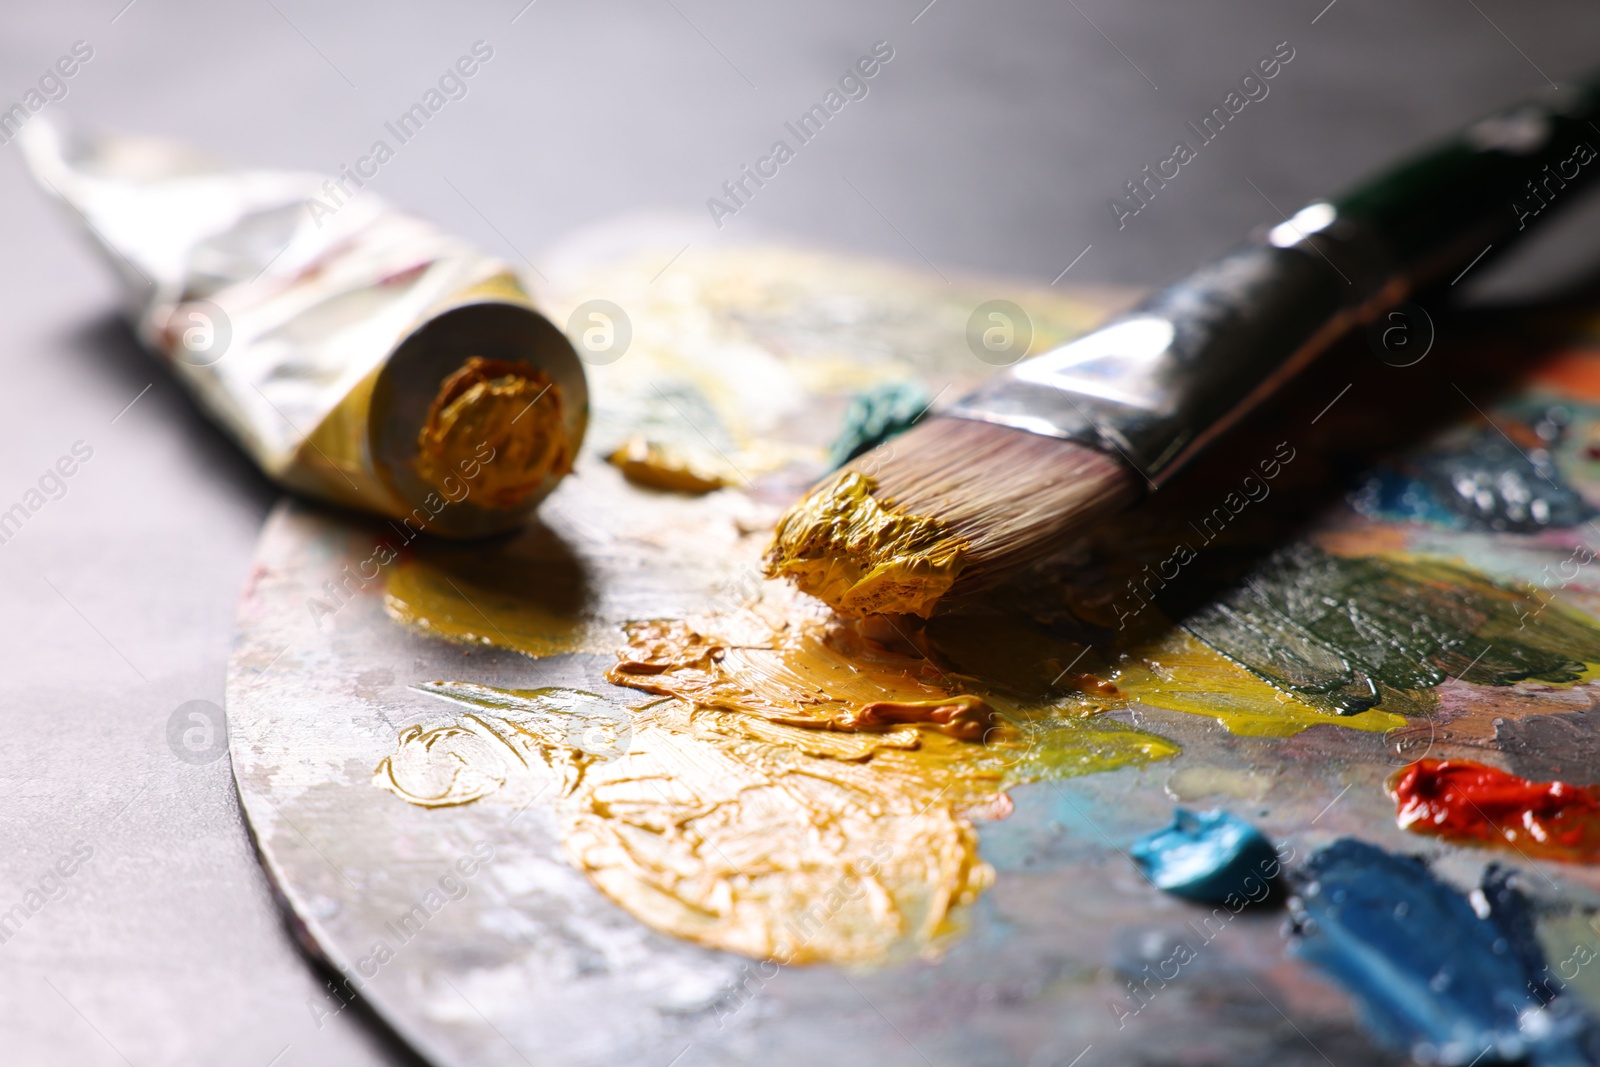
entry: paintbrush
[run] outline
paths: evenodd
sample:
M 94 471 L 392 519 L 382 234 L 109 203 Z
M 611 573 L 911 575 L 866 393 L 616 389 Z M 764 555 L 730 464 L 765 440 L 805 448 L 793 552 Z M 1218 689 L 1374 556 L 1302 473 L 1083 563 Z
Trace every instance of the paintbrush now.
M 844 614 L 909 613 L 928 617 L 939 603 L 991 587 L 1169 480 L 1190 458 L 1354 325 L 1370 322 L 1421 288 L 1451 280 L 1513 245 L 1598 175 L 1600 78 L 1497 113 L 1333 199 L 1315 201 L 1231 253 L 1194 271 L 1094 333 L 1013 365 L 949 408 L 851 462 L 816 487 L 780 519 L 765 563 L 768 577 L 786 577 Z

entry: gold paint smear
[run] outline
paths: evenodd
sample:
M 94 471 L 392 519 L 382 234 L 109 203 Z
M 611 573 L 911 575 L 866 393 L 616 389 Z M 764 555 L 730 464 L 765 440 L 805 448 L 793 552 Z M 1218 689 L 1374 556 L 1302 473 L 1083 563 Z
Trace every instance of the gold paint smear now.
M 770 578 L 784 577 L 847 616 L 892 613 L 928 616 L 963 568 L 966 543 L 938 521 L 886 507 L 871 495 L 876 482 L 858 472 L 843 472 L 793 506 L 779 521 L 766 561 L 765 574 Z
M 850 717 L 874 701 L 943 700 L 950 695 L 945 675 L 929 659 L 892 658 L 911 684 L 886 697 L 874 675 L 857 674 L 858 657 L 874 655 L 862 632 L 897 627 L 939 658 L 945 672 L 981 681 L 983 688 L 1038 707 L 1055 702 L 1057 714 L 1086 715 L 1139 704 L 1210 718 L 1238 736 L 1289 737 L 1317 724 L 1377 733 L 1407 726 L 1408 719 L 1387 707 L 1422 717 L 1436 708 L 1434 693 L 1386 692 L 1383 708 L 1341 717 L 1311 705 L 1259 677 L 1178 629 L 1104 661 L 1076 641 L 1048 635 L 1019 610 L 945 614 L 923 623 L 874 616 L 836 629 L 831 641 L 818 638 L 822 609 L 810 611 L 781 585 L 770 582 L 764 590 L 773 614 L 793 619 L 791 639 L 810 650 L 798 659 L 772 653 L 772 623 L 748 624 L 725 641 L 696 635 L 688 621 L 630 623 L 627 659 L 613 670 L 631 675 L 630 687 L 655 691 L 652 675 L 671 669 L 673 692 L 685 692 L 697 676 L 725 681 L 730 674 L 769 674 L 783 683 L 778 703 L 760 700 L 760 686 L 732 701 L 719 701 L 711 688 L 693 695 L 714 707 L 756 708 L 785 722 L 835 728 L 856 726 Z M 390 568 L 385 605 L 391 617 L 407 626 L 457 642 L 500 646 L 537 656 L 610 650 L 604 626 L 585 611 L 570 568 L 543 557 L 483 559 L 476 549 L 432 545 Z M 819 699 L 823 687 L 848 695 L 844 702 Z M 713 626 L 737 630 L 735 618 L 721 617 Z M 1062 697 L 1063 688 L 1079 689 L 1081 696 Z
M 721 949 L 787 962 L 876 962 L 933 949 L 954 927 L 952 911 L 971 901 L 993 881 L 993 871 L 977 857 L 976 831 L 962 809 L 989 807 L 1000 788 L 999 768 L 963 758 L 954 739 L 890 734 L 872 738 L 866 755 L 852 760 L 819 755 L 813 730 L 697 708 L 674 699 L 647 709 L 636 717 L 633 744 L 621 767 L 596 774 L 575 802 L 563 836 L 568 855 L 607 895 L 651 926 Z
M 611 680 L 668 697 L 631 711 L 615 755 L 575 746 L 584 729 L 554 725 L 551 691 L 508 692 L 460 683 L 437 683 L 425 689 L 475 709 L 434 731 L 408 727 L 374 781 L 414 803 L 523 802 L 553 781 L 559 785 L 558 815 L 566 854 L 607 896 L 653 928 L 712 947 L 785 962 L 877 963 L 937 953 L 961 924 L 961 909 L 991 883 L 994 873 L 978 856 L 975 820 L 1009 814 L 1008 787 L 1031 780 L 1099 772 L 1174 756 L 1177 745 L 1111 721 L 1059 717 L 1051 706 L 1020 708 L 1002 699 L 963 691 L 926 659 L 887 648 L 852 625 L 804 616 L 777 628 L 749 611 L 692 626 L 681 621 L 634 624 Z
M 464 465 L 483 464 L 475 488 L 490 507 L 513 508 L 539 489 L 548 477 L 561 477 L 570 471 L 572 459 L 567 441 L 561 388 L 544 373 L 528 364 L 472 356 L 442 382 L 418 438 L 416 468 L 420 477 L 450 497 L 460 488 L 447 485 Z
M 615 645 L 608 633 L 593 619 L 581 573 L 568 563 L 531 549 L 525 556 L 487 555 L 479 546 L 420 541 L 413 550 L 390 567 L 385 580 L 385 610 L 392 619 L 411 629 L 466 645 L 492 645 L 539 657 L 577 651 L 604 653 Z
M 614 684 L 684 699 L 704 708 L 751 713 L 787 725 L 842 731 L 883 731 L 898 723 L 921 723 L 962 740 L 979 741 L 997 727 L 994 712 L 980 696 L 951 692 L 948 682 L 929 660 L 894 654 L 848 625 L 801 624 L 775 632 L 760 643 L 734 643 L 738 640 L 706 636 L 682 620 L 657 620 L 627 625 L 629 644 L 606 677 Z
M 641 861 L 637 847 L 658 842 L 604 819 L 588 825 L 595 852 L 578 854 L 599 885 L 636 914 L 672 922 L 673 932 L 746 953 L 789 961 L 878 962 L 910 952 L 933 954 L 959 922 L 958 909 L 992 881 L 992 871 L 978 858 L 974 817 L 1002 817 L 1011 810 L 1006 788 L 1041 777 L 1088 773 L 1175 755 L 1176 745 L 1118 724 L 1057 718 L 1049 708 L 1023 709 L 993 695 L 968 692 L 928 658 L 886 646 L 861 624 L 788 612 L 777 627 L 750 611 L 716 618 L 712 633 L 676 620 L 634 624 L 609 681 L 677 699 L 651 710 L 684 732 L 715 736 L 717 750 L 743 765 L 710 768 L 688 752 L 660 788 L 687 788 L 697 796 L 737 784 L 740 801 L 726 810 L 716 854 L 698 852 L 730 896 L 713 922 L 649 893 L 623 899 L 621 886 L 657 885 L 663 856 Z M 758 870 L 780 874 L 770 885 L 752 878 L 745 857 Z M 856 740 L 850 752 L 830 751 L 841 733 Z M 596 869 L 596 858 L 629 868 L 608 874 Z
M 712 492 L 728 484 L 719 473 L 703 469 L 688 457 L 669 447 L 636 434 L 608 456 L 608 462 L 619 468 L 629 482 L 651 488 L 696 495 Z

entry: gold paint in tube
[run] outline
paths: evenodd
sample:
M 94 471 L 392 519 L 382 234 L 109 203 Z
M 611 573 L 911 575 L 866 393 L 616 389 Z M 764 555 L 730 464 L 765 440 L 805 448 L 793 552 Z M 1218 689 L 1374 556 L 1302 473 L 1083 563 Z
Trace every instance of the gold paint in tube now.
M 30 169 L 80 219 L 119 272 L 138 337 L 161 354 L 200 404 L 274 481 L 306 495 L 390 517 L 414 531 L 461 538 L 491 534 L 519 526 L 570 469 L 588 422 L 588 397 L 583 368 L 568 340 L 537 309 L 510 266 L 361 190 L 331 214 L 309 212 L 308 199 L 324 194 L 325 178 L 307 173 L 226 170 L 180 146 L 139 137 L 73 137 L 41 117 L 19 135 Z

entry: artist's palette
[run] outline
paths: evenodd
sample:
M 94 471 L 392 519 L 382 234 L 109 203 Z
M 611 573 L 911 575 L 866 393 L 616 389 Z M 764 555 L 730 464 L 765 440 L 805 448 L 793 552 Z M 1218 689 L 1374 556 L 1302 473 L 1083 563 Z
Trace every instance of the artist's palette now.
M 989 371 L 966 347 L 967 315 L 984 300 L 1007 296 L 1034 316 L 1035 350 L 1088 326 L 1106 302 L 1014 291 L 954 290 L 918 276 L 770 248 L 693 253 L 653 281 L 672 250 L 568 275 L 548 298 L 557 314 L 597 297 L 629 309 L 635 349 L 594 372 L 595 438 L 534 529 L 475 547 L 410 544 L 391 526 L 285 502 L 267 522 L 243 605 L 227 700 L 235 776 L 262 855 L 307 944 L 407 1040 L 437 1064 L 982 1064 L 997 1067 L 1107 1063 L 1383 1063 L 1338 985 L 1286 954 L 1282 904 L 1216 909 L 1161 893 L 1132 865 L 1129 844 L 1170 821 L 1174 803 L 1225 809 L 1259 826 L 1292 870 L 1343 835 L 1431 858 L 1440 877 L 1469 890 L 1490 861 L 1523 871 L 1549 958 L 1564 960 L 1600 897 L 1594 868 L 1447 844 L 1400 830 L 1384 780 L 1416 757 L 1471 755 L 1525 775 L 1600 782 L 1594 747 L 1571 743 L 1595 697 L 1585 663 L 1600 658 L 1588 615 L 1600 600 L 1586 568 L 1537 597 L 1516 592 L 1583 546 L 1600 420 L 1585 403 L 1600 357 L 1570 356 L 1525 398 L 1493 409 L 1510 433 L 1547 433 L 1543 523 L 1465 518 L 1448 491 L 1480 469 L 1517 504 L 1516 463 L 1470 432 L 1361 476 L 1337 470 L 1298 416 L 1266 420 L 1152 510 L 1045 567 L 975 621 L 932 623 L 924 636 L 942 668 L 907 670 L 886 700 L 975 688 L 1004 716 L 981 735 L 903 723 L 864 733 L 813 728 L 847 680 L 807 673 L 856 648 L 759 579 L 759 556 L 777 508 L 817 474 L 846 397 L 882 382 L 917 382 L 931 395 Z M 601 458 L 628 433 L 643 432 L 728 473 L 736 487 L 697 497 L 636 487 Z M 779 611 L 831 635 L 802 657 L 750 636 Z M 669 630 L 624 629 L 647 620 L 686 621 L 722 651 L 691 663 Z M 1195 558 L 1161 588 L 1134 585 L 1185 537 Z M 814 691 L 789 718 L 754 700 L 770 685 Z M 1310 501 L 1324 513 L 1312 528 L 1286 534 Z M 1353 404 L 1319 422 L 1318 436 L 1360 414 Z M 1600 1004 L 1600 980 L 1584 973 L 1571 986 Z M 693 707 L 718 684 L 722 710 Z

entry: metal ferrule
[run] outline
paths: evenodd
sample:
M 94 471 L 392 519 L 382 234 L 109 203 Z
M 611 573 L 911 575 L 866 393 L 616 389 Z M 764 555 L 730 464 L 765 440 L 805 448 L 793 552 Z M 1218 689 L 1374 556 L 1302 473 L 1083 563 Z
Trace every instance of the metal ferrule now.
M 1318 201 L 1249 244 L 1160 291 L 1108 325 L 1059 348 L 1015 364 L 943 413 L 1077 442 L 1121 457 L 1154 488 L 1192 452 L 1255 404 L 1373 305 L 1397 299 L 1395 276 L 1381 240 L 1361 226 L 1339 218 L 1332 205 Z

